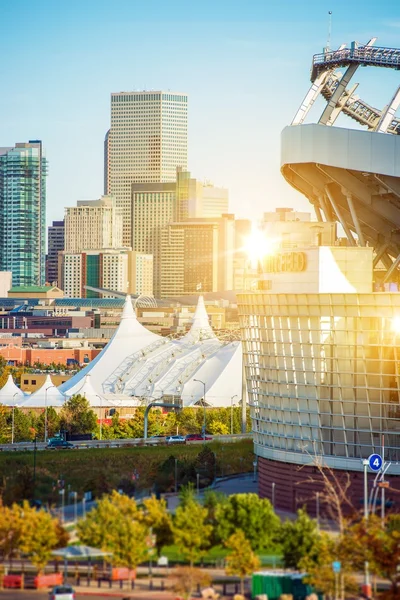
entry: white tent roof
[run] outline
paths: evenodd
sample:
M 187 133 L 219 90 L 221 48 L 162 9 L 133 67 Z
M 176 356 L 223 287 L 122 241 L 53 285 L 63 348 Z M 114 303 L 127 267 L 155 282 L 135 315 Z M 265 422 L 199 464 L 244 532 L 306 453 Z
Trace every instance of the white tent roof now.
M 188 333 L 178 341 L 182 342 L 186 342 L 190 340 L 196 341 L 204 339 L 212 338 L 216 337 L 211 327 L 205 305 L 203 296 L 199 296 L 196 309 L 193 318 L 191 327 Z
M 50 375 L 47 375 L 45 382 L 37 391 L 32 394 L 22 403 L 21 402 L 23 408 L 32 408 L 55 407 L 61 407 L 65 402 L 66 398 L 52 382 Z
M 91 383 L 91 376 L 89 372 L 85 377 L 81 387 L 75 391 L 71 393 L 71 391 L 67 391 L 66 394 L 69 398 L 74 394 L 78 394 L 85 397 L 93 408 L 95 406 L 106 407 L 111 403 L 105 399 L 104 396 L 97 394 Z
M 22 391 L 15 383 L 11 374 L 9 374 L 7 381 L 4 386 L 0 390 L 0 404 L 7 406 L 18 405 L 26 396 Z
M 113 336 L 100 354 L 81 371 L 69 380 L 62 384 L 59 389 L 70 396 L 78 392 L 87 374 L 91 374 L 91 385 L 97 394 L 114 391 L 118 380 L 129 366 L 135 353 L 163 339 L 145 328 L 138 322 L 129 294 L 126 298 L 119 326 Z

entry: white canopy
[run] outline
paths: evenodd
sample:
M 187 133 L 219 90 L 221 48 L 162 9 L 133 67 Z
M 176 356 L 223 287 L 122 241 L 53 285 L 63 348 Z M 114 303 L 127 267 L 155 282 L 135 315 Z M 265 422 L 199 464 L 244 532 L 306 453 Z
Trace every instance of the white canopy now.
M 89 372 L 85 377 L 81 387 L 75 391 L 71 393 L 71 391 L 66 391 L 66 396 L 70 397 L 75 394 L 78 394 L 85 397 L 88 401 L 91 406 L 93 407 L 97 406 L 104 407 L 108 406 L 111 403 L 105 399 L 104 396 L 97 394 L 91 383 L 91 376 Z
M 26 396 L 22 391 L 15 383 L 11 374 L 9 374 L 7 381 L 4 386 L 0 390 L 0 404 L 7 406 L 20 405 L 18 404 L 26 398 Z
M 156 343 L 164 343 L 164 339 L 148 330 L 139 323 L 132 305 L 131 297 L 129 294 L 126 298 L 119 326 L 113 336 L 100 354 L 81 371 L 69 380 L 62 384 L 59 389 L 70 396 L 78 392 L 87 374 L 91 374 L 91 385 L 96 393 L 118 392 L 118 382 L 121 377 L 130 366 L 135 354 Z
M 45 382 L 37 391 L 32 394 L 21 404 L 23 408 L 43 408 L 52 406 L 53 407 L 61 407 L 65 402 L 66 398 L 52 382 L 50 375 L 47 375 Z

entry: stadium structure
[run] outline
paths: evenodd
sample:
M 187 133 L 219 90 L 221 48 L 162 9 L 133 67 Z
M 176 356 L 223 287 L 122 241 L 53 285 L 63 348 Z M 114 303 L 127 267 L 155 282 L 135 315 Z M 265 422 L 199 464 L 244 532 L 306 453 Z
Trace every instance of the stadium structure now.
M 339 477 L 350 476 L 350 492 L 355 508 L 362 508 L 364 462 L 373 453 L 383 454 L 387 470 L 385 478 L 391 484 L 386 497 L 399 511 L 400 503 L 400 305 L 399 280 L 400 252 L 400 136 L 400 121 L 394 116 L 400 102 L 400 86 L 383 109 L 373 108 L 355 94 L 357 84 L 351 85 L 352 78 L 362 65 L 400 70 L 400 49 L 375 47 L 374 39 L 364 45 L 353 42 L 349 49 L 344 45 L 333 51 L 328 49 L 313 57 L 310 89 L 291 124 L 283 130 L 281 141 L 281 171 L 287 182 L 308 198 L 315 211 L 313 240 L 294 235 L 281 239 L 278 251 L 265 259 L 258 290 L 239 295 L 239 315 L 243 338 L 245 371 L 259 472 L 259 493 L 283 509 L 294 510 L 306 503 L 311 511 L 316 510 L 316 496 L 323 488 L 323 478 L 317 465 L 328 467 Z M 318 96 L 326 99 L 326 105 L 317 123 L 304 124 L 306 117 Z M 333 126 L 341 113 L 348 116 L 366 129 L 351 129 Z M 345 238 L 323 241 L 327 226 L 333 223 L 344 232 Z M 298 234 L 302 224 L 294 223 Z
M 30 395 L 14 397 L 18 389 L 10 378 L 0 393 L 0 402 L 9 405 L 16 404 L 22 408 L 42 408 L 48 406 L 61 407 L 67 399 L 76 394 L 85 396 L 92 407 L 103 409 L 116 407 L 124 416 L 124 409 L 150 403 L 157 400 L 166 403 L 173 403 L 180 407 L 199 405 L 213 407 L 231 406 L 232 398 L 242 399 L 242 350 L 240 341 L 225 341 L 217 339 L 210 325 L 203 297 L 199 297 L 190 330 L 177 340 L 160 336 L 150 331 L 139 323 L 130 296 L 126 296 L 120 323 L 112 338 L 99 355 L 82 370 L 56 389 L 49 377 L 39 390 Z

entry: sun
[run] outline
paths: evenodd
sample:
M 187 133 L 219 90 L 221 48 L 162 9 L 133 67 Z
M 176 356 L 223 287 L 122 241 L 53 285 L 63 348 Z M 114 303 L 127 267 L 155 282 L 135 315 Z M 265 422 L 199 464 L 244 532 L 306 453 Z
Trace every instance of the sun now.
M 263 231 L 255 227 L 254 227 L 251 234 L 248 236 L 244 245 L 244 249 L 248 256 L 253 266 L 257 265 L 266 255 L 271 254 L 274 250 L 275 245 L 275 241 L 268 238 Z

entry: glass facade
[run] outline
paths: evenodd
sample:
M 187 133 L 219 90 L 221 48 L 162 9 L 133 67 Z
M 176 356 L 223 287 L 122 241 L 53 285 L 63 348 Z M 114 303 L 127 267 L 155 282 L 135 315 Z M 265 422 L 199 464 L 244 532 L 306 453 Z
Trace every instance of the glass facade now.
M 300 464 L 308 463 L 312 455 L 323 456 L 324 463 L 334 468 L 363 469 L 361 460 L 380 450 L 384 435 L 386 460 L 392 461 L 391 473 L 400 472 L 400 359 L 398 323 L 400 312 L 400 295 L 388 293 L 348 294 L 280 294 L 255 292 L 239 295 L 239 317 L 241 322 L 245 368 L 256 454 L 263 458 Z
M 18 144 L 13 148 L 0 149 L 0 271 L 12 271 L 12 286 L 41 285 L 45 284 L 46 216 L 46 188 L 47 162 L 42 153 L 42 145 L 40 141 L 34 141 L 27 143 Z

